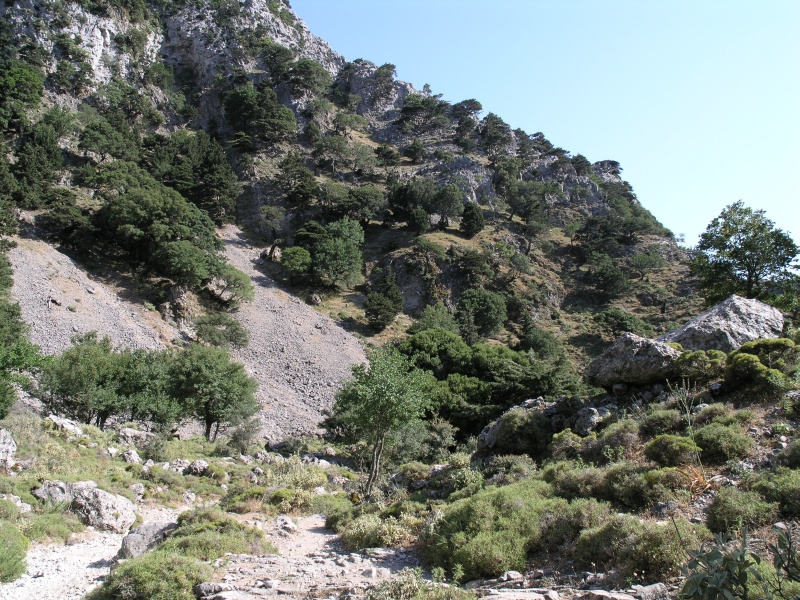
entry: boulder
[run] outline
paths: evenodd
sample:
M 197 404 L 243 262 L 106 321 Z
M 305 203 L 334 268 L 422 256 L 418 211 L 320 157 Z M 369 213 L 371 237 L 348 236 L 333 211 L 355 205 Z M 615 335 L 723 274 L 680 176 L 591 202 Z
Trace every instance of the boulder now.
M 136 449 L 130 448 L 124 452 L 121 456 L 122 460 L 126 463 L 131 464 L 140 464 L 142 461 Z
M 32 506 L 29 504 L 22 501 L 20 497 L 12 494 L 0 494 L 0 500 L 5 500 L 10 502 L 16 506 L 23 513 L 28 513 L 32 512 Z
M 130 428 L 121 428 L 118 434 L 118 438 L 120 443 L 125 445 L 134 446 L 138 449 L 144 448 L 152 439 L 156 437 L 155 434 Z
M 76 494 L 71 506 L 72 510 L 84 523 L 97 529 L 123 533 L 127 531 L 136 519 L 134 503 L 122 496 L 117 495 L 98 488 L 82 490 Z
M 685 350 L 706 350 L 713 349 L 729 352 L 737 349 L 746 342 L 762 338 L 776 338 L 781 336 L 784 324 L 782 313 L 777 309 L 754 299 L 747 299 L 734 295 L 675 330 L 659 337 L 658 341 L 679 343 Z
M 57 428 L 79 437 L 84 437 L 82 429 L 76 422 L 51 414 L 46 418 L 54 423 Z
M 58 504 L 71 503 L 79 492 L 96 488 L 97 484 L 93 481 L 86 481 L 70 483 L 66 483 L 58 480 L 44 480 L 40 487 L 32 492 L 33 495 L 51 504 Z
M 11 434 L 6 429 L 0 429 L 0 473 L 10 473 L 12 468 L 16 464 L 14 458 L 17 446 Z
M 586 377 L 592 384 L 609 389 L 616 383 L 643 385 L 661 382 L 676 375 L 675 363 L 682 353 L 663 342 L 643 338 L 631 333 L 624 333 L 602 355 L 591 362 L 586 371 Z
M 184 470 L 184 474 L 191 475 L 202 476 L 206 474 L 209 466 L 207 462 L 203 460 L 198 459 L 194 461 Z
M 177 526 L 175 523 L 153 522 L 141 525 L 132 530 L 123 538 L 121 547 L 118 553 L 118 557 L 123 559 L 132 558 L 141 554 L 153 548 L 166 539 Z

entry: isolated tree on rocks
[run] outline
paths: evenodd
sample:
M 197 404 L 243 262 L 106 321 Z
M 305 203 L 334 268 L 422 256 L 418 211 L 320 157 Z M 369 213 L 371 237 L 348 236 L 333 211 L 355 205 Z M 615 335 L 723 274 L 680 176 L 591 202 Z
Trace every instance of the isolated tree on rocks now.
M 724 209 L 708 226 L 695 248 L 696 254 L 691 264 L 692 272 L 698 276 L 706 301 L 710 304 L 716 303 L 733 294 L 780 303 L 793 303 L 796 296 L 797 266 L 794 262 L 800 250 L 787 232 L 776 228 L 773 221 L 766 218 L 764 210 L 753 210 L 739 201 Z
M 429 403 L 423 391 L 424 377 L 421 371 L 412 368 L 408 360 L 394 348 L 386 347 L 375 352 L 370 358 L 369 368 L 362 364 L 355 365 L 352 370 L 353 376 L 337 394 L 333 409 L 333 415 L 354 427 L 366 440 L 372 449 L 371 465 L 365 493 L 367 498 L 371 497 L 374 484 L 380 471 L 380 464 L 389 433 L 396 431 L 405 425 L 421 418 Z

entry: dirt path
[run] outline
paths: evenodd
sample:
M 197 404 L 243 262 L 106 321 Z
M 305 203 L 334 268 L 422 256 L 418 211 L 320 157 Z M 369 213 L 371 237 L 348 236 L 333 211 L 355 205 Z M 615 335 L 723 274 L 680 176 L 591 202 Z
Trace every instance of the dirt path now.
M 225 253 L 230 263 L 251 277 L 255 285 L 255 300 L 244 305 L 232 315 L 251 333 L 249 347 L 234 352 L 235 356 L 260 383 L 257 396 L 263 407 L 261 416 L 265 426 L 265 435 L 272 439 L 281 439 L 287 436 L 314 432 L 322 418 L 322 411 L 330 407 L 340 382 L 350 376 L 352 364 L 365 361 L 365 354 L 358 341 L 328 318 L 298 299 L 277 288 L 274 282 L 255 267 L 261 249 L 253 246 L 236 226 L 228 226 L 218 231 L 225 242 Z
M 68 545 L 33 544 L 27 553 L 27 568 L 25 574 L 14 582 L 0 584 L 0 600 L 78 600 L 101 583 L 108 574 L 125 535 L 95 531 L 87 531 L 71 539 Z M 175 509 L 158 506 L 140 506 L 137 510 L 145 522 L 175 522 L 182 509 Z
M 372 549 L 366 552 L 352 553 L 344 548 L 337 534 L 325 528 L 325 519 L 319 514 L 286 523 L 286 517 L 280 517 L 266 524 L 256 521 L 255 525 L 263 528 L 267 537 L 279 550 L 280 554 L 259 556 L 237 555 L 227 557 L 221 581 L 230 588 L 244 593 L 262 591 L 265 587 L 283 595 L 296 598 L 323 597 L 366 589 L 381 580 L 390 578 L 403 569 L 419 567 L 419 562 L 413 550 L 386 548 Z

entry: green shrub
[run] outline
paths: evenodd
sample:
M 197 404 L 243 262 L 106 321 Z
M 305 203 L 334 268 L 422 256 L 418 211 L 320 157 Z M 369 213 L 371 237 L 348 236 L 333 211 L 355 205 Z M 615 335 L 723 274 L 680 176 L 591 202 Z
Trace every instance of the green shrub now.
M 695 423 L 699 425 L 705 425 L 715 421 L 718 419 L 725 419 L 731 416 L 733 412 L 733 407 L 729 405 L 721 403 L 714 403 L 703 408 L 695 417 Z
M 6 582 L 15 580 L 23 574 L 26 568 L 26 563 L 25 558 L 28 547 L 28 541 L 24 535 L 13 524 L 4 521 L 0 521 L 0 582 Z
M 781 513 L 786 516 L 795 518 L 800 517 L 800 471 L 782 468 L 775 473 L 765 476 L 754 484 L 753 489 L 770 501 L 779 503 Z
M 573 432 L 569 429 L 566 429 L 553 435 L 550 445 L 548 449 L 551 457 L 558 461 L 573 460 L 578 458 L 582 451 L 585 440 L 593 441 L 596 439 L 596 435 L 593 431 L 588 438 L 583 438 Z
M 444 510 L 432 513 L 421 534 L 420 539 L 423 554 L 433 565 L 451 569 L 458 565 L 463 567 L 466 578 L 493 577 L 507 570 L 524 568 L 527 554 L 545 548 L 547 543 L 544 531 L 551 523 L 552 516 L 567 512 L 570 505 L 565 499 L 551 497 L 550 486 L 542 481 L 529 479 L 498 488 L 491 487 L 480 491 L 473 496 L 456 501 Z
M 676 362 L 681 378 L 689 380 L 693 382 L 705 382 L 719 378 L 722 374 L 725 368 L 727 356 L 724 352 L 717 350 L 685 351 Z
M 655 436 L 666 433 L 675 433 L 680 431 L 686 427 L 686 422 L 683 415 L 677 409 L 653 408 L 646 413 L 640 424 L 640 430 L 643 435 L 650 436 Z
M 20 511 L 18 507 L 12 502 L 8 500 L 0 499 L 0 520 L 7 521 L 15 521 L 20 515 Z
M 284 513 L 291 513 L 301 511 L 307 509 L 312 502 L 313 496 L 310 492 L 300 489 L 288 488 L 284 488 L 276 491 L 271 494 L 269 500 L 270 504 L 276 507 L 279 512 Z
M 176 554 L 157 550 L 126 561 L 113 571 L 100 588 L 87 596 L 87 600 L 134 600 L 138 599 L 159 600 L 196 600 L 192 589 L 199 583 L 210 580 L 213 575 L 213 569 L 195 559 Z
M 226 553 L 253 554 L 276 553 L 276 549 L 264 540 L 263 534 L 257 530 L 242 524 L 216 508 L 202 508 L 182 513 L 178 519 L 178 527 L 167 540 L 160 546 L 159 550 L 208 561 L 218 558 Z
M 383 582 L 367 591 L 365 600 L 477 600 L 478 596 L 473 591 L 463 590 L 456 586 L 444 586 L 425 580 L 419 570 L 404 569 L 392 580 Z
M 800 468 L 800 439 L 796 439 L 787 446 L 779 455 L 779 459 L 780 463 L 790 468 L 795 469 Z
M 627 515 L 615 515 L 601 525 L 581 531 L 575 546 L 575 556 L 579 563 L 594 568 L 616 566 L 623 575 L 632 575 L 645 582 L 657 582 L 668 576 L 676 574 L 686 557 L 685 552 L 686 544 L 697 545 L 708 533 L 702 528 L 694 527 L 681 518 L 666 524 L 640 522 L 637 518 Z
M 496 442 L 491 451 L 502 454 L 527 454 L 536 459 L 541 458 L 545 453 L 553 433 L 550 418 L 537 411 L 527 410 L 517 407 L 507 412 L 498 422 L 498 426 L 496 430 Z
M 84 530 L 84 526 L 76 516 L 69 513 L 53 511 L 30 517 L 23 523 L 24 532 L 30 540 L 49 540 L 60 541 L 65 543 L 73 534 Z
M 641 444 L 639 436 L 639 425 L 632 419 L 626 419 L 611 424 L 600 433 L 594 441 L 590 440 L 585 443 L 582 452 L 583 458 L 598 463 L 615 462 L 633 454 L 640 448 Z
M 491 457 L 484 462 L 483 469 L 484 478 L 491 481 L 491 483 L 504 484 L 515 482 L 529 477 L 535 472 L 537 467 L 535 462 L 528 455 L 501 455 Z
M 708 464 L 723 464 L 730 460 L 743 458 L 748 455 L 753 446 L 753 441 L 736 426 L 725 426 L 718 423 L 713 423 L 697 430 L 694 435 L 694 440 L 701 449 L 701 460 Z
M 412 540 L 416 534 L 421 522 L 418 518 L 408 514 L 401 515 L 399 519 L 392 517 L 381 519 L 379 515 L 373 513 L 361 515 L 339 528 L 341 541 L 348 550 L 355 551 L 365 548 L 395 546 Z
M 231 484 L 228 491 L 219 504 L 220 508 L 225 511 L 243 514 L 249 512 L 255 511 L 260 509 L 263 503 L 266 488 L 259 486 L 255 486 L 242 483 Z
M 791 378 L 787 376 L 793 373 L 797 356 L 797 350 L 793 341 L 786 338 L 760 339 L 745 343 L 737 350 L 728 356 L 724 377 L 725 383 L 733 389 L 745 387 L 755 391 L 761 391 L 771 394 L 783 392 L 793 387 Z
M 601 497 L 605 486 L 606 470 L 596 467 L 580 466 L 576 463 L 568 462 L 561 462 L 548 465 L 542 473 L 543 478 L 552 485 L 555 494 L 566 499 Z
M 667 434 L 662 434 L 657 437 L 646 445 L 644 452 L 647 458 L 663 466 L 679 466 L 685 464 L 694 464 L 701 450 L 691 438 Z
M 600 493 L 600 497 L 626 509 L 637 510 L 643 509 L 670 498 L 675 490 L 679 488 L 682 482 L 681 478 L 669 469 L 648 470 L 630 462 L 622 462 L 612 466 L 606 470 L 604 487 Z
M 734 487 L 728 487 L 720 490 L 711 503 L 707 512 L 707 524 L 710 530 L 716 532 L 736 531 L 745 526 L 752 528 L 767 524 L 777 515 L 777 504 L 766 502 L 758 493 L 742 491 Z

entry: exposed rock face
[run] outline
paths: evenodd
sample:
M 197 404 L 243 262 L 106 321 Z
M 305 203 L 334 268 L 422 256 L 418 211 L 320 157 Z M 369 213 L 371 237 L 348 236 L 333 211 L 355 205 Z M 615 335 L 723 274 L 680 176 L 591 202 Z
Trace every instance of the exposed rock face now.
M 15 463 L 14 457 L 17 447 L 16 443 L 9 432 L 4 429 L 0 429 L 0 473 L 6 472 L 10 472 Z
M 773 307 L 754 299 L 747 299 L 734 295 L 708 311 L 693 319 L 681 327 L 658 338 L 662 342 L 677 342 L 688 350 L 706 350 L 713 349 L 729 352 L 737 349 L 746 342 L 761 338 L 778 338 L 782 333 L 784 322 L 781 312 Z
M 51 414 L 46 418 L 49 420 L 59 429 L 78 437 L 84 437 L 83 431 L 76 422 Z
M 71 507 L 75 513 L 83 522 L 100 530 L 106 530 L 121 533 L 127 531 L 136 519 L 134 504 L 127 498 L 96 488 L 82 490 L 76 494 Z
M 44 480 L 40 487 L 32 492 L 33 495 L 52 504 L 71 503 L 79 492 L 96 488 L 97 484 L 93 481 L 86 481 L 71 483 L 67 483 L 56 480 Z
M 641 385 L 662 382 L 675 374 L 674 362 L 680 357 L 681 352 L 660 341 L 651 340 L 629 333 L 624 333 L 604 353 L 589 364 L 585 374 L 590 383 L 609 389 L 616 383 L 623 383 Z
M 131 446 L 135 446 L 138 450 L 143 448 L 155 437 L 155 434 L 130 428 L 121 428 L 118 435 L 119 442 Z
M 152 522 L 139 526 L 132 530 L 123 538 L 121 547 L 118 556 L 125 559 L 137 556 L 155 547 L 168 537 L 171 532 L 178 526 L 174 523 Z

